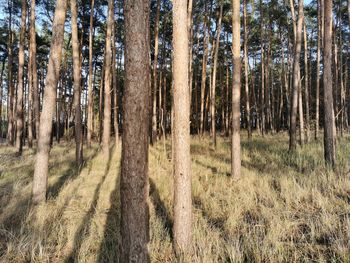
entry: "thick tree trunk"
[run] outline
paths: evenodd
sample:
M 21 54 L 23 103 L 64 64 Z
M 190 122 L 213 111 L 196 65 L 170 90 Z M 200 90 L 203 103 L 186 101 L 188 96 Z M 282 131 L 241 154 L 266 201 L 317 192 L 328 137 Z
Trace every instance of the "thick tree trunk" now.
M 107 160 L 110 158 L 110 150 L 109 150 L 111 127 L 111 91 L 112 77 L 111 70 L 112 52 L 111 48 L 112 48 L 111 42 L 113 25 L 114 21 L 114 0 L 108 0 L 108 7 L 107 30 L 106 35 L 105 58 L 105 64 L 104 87 L 104 98 L 103 119 L 103 123 L 102 146 L 102 150 L 104 155 Z
M 303 13 L 303 0 L 299 0 L 298 14 L 297 27 L 295 34 L 294 49 L 293 72 L 293 85 L 291 105 L 290 127 L 290 131 L 289 150 L 292 151 L 296 149 L 296 126 L 298 103 L 298 93 L 300 86 L 300 58 L 301 48 L 302 28 L 304 16 Z M 301 115 L 300 118 L 304 118 Z
M 241 69 L 240 46 L 240 0 L 232 0 L 232 45 L 233 67 L 232 99 L 232 124 L 231 147 L 231 174 L 234 180 L 238 180 L 241 175 L 241 157 L 240 134 L 240 101 L 241 79 Z
M 94 117 L 94 112 L 93 108 L 94 100 L 94 93 L 93 89 L 94 89 L 93 85 L 94 81 L 93 70 L 93 47 L 94 25 L 94 0 L 91 0 L 90 16 L 89 37 L 89 73 L 88 94 L 88 106 L 87 121 L 87 143 L 88 147 L 91 147 L 92 135 L 93 137 L 94 129 L 93 121 Z
M 120 192 L 121 200 L 121 262 L 149 262 L 150 260 L 148 253 L 149 231 L 149 216 L 148 197 L 149 193 L 148 180 L 148 156 L 149 122 L 151 101 L 151 96 L 149 59 L 149 1 L 143 0 L 134 1 L 130 0 L 126 0 L 124 4 L 125 28 L 125 69 L 126 73 L 125 82 L 125 90 L 123 108 L 123 116 L 124 120 L 123 124 L 122 147 L 121 180 Z
M 335 145 L 334 122 L 333 95 L 332 74 L 332 0 L 324 0 L 324 60 L 324 73 L 323 77 L 324 89 L 324 154 L 326 163 L 330 166 L 335 167 Z
M 57 0 L 54 19 L 52 29 L 52 38 L 49 59 L 48 67 L 45 84 L 46 84 L 43 102 L 43 110 L 41 116 L 38 143 L 38 147 L 35 165 L 33 184 L 33 195 L 32 197 L 34 205 L 44 201 L 45 201 L 46 196 L 48 172 L 50 146 L 50 141 L 52 130 L 52 121 L 55 108 L 56 92 L 59 75 L 59 70 L 61 62 L 63 38 L 64 36 L 64 25 L 66 14 L 67 5 L 66 0 Z
M 21 9 L 21 27 L 20 34 L 18 62 L 19 63 L 18 72 L 18 79 L 17 96 L 16 119 L 16 147 L 17 153 L 21 155 L 23 146 L 24 122 L 23 105 L 24 83 L 24 70 L 25 56 L 24 52 L 26 25 L 27 5 L 26 0 L 22 0 Z
M 214 147 L 216 148 L 216 142 L 217 144 L 216 135 L 216 87 L 216 83 L 217 67 L 218 55 L 220 44 L 221 27 L 222 19 L 223 8 L 223 4 L 221 1 L 220 6 L 219 20 L 218 18 L 216 37 L 214 51 L 213 73 L 212 78 L 212 83 L 211 104 L 211 128 Z
M 78 33 L 77 16 L 78 16 L 76 0 L 70 0 L 71 12 L 72 34 L 73 63 L 74 93 L 74 100 L 73 105 L 74 103 L 75 119 L 75 131 L 76 153 L 76 163 L 79 168 L 83 161 L 83 144 L 82 131 L 81 108 L 80 104 L 81 98 L 81 73 L 79 45 Z
M 188 85 L 188 69 L 189 57 L 188 46 L 187 11 L 187 0 L 175 0 L 173 3 L 173 35 L 174 59 L 173 63 L 174 101 L 174 167 L 174 226 L 173 230 L 174 234 L 174 246 L 176 254 L 186 253 L 190 251 L 192 234 L 192 209 L 191 186 L 190 163 L 190 124 L 189 119 L 190 111 Z

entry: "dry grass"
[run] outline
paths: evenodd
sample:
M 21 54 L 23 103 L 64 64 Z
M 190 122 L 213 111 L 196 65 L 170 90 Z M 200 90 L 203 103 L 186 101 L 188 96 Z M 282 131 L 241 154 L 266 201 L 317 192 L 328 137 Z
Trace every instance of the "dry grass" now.
M 214 150 L 208 138 L 192 138 L 193 212 L 194 217 L 193 250 L 191 257 L 182 260 L 188 262 L 350 262 L 350 137 L 341 138 L 338 144 L 338 167 L 336 173 L 330 172 L 323 166 L 322 147 L 320 143 L 310 143 L 292 155 L 287 152 L 287 135 L 281 134 L 263 138 L 255 137 L 252 142 L 243 141 L 243 175 L 241 181 L 233 182 L 230 177 L 230 158 L 229 139 L 218 138 L 218 148 Z M 120 217 L 118 180 L 120 151 L 115 151 L 111 160 L 103 160 L 96 147 L 84 153 L 87 161 L 79 175 L 74 166 L 74 145 L 63 143 L 53 148 L 50 168 L 49 199 L 47 203 L 38 208 L 35 219 L 29 205 L 33 165 L 33 152 L 26 149 L 23 158 L 15 157 L 11 149 L 4 147 L 0 149 L 0 262 L 111 262 L 117 259 L 120 243 L 118 223 Z M 176 262 L 172 249 L 171 240 L 173 183 L 170 162 L 167 157 L 171 156 L 169 142 L 166 143 L 167 154 L 162 142 L 156 145 L 150 149 L 150 162 L 151 258 L 153 262 Z

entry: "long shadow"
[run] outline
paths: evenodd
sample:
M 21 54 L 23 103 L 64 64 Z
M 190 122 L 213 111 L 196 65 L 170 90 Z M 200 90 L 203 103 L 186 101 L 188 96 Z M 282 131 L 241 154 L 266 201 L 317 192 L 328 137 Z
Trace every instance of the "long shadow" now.
M 48 187 L 48 199 L 51 198 L 56 198 L 60 192 L 61 190 L 67 182 L 68 181 L 74 180 L 79 174 L 79 173 L 89 162 L 90 161 L 96 157 L 98 153 L 98 152 L 97 148 L 93 153 L 88 156 L 81 167 L 77 167 L 75 160 L 69 161 L 69 166 L 66 170 L 54 185 Z M 55 168 L 56 167 L 60 165 L 54 164 Z M 91 170 L 91 167 L 89 167 L 89 174 Z
M 149 178 L 150 188 L 150 196 L 153 203 L 155 207 L 155 210 L 156 214 L 161 220 L 165 230 L 168 234 L 172 241 L 173 237 L 172 229 L 173 227 L 173 220 L 172 220 L 168 211 L 164 203 L 161 199 L 159 193 L 159 192 L 154 182 L 151 178 Z
M 100 246 L 100 248 L 97 262 L 119 262 L 120 248 L 121 244 L 120 243 L 121 238 L 120 237 L 120 193 L 119 189 L 120 181 L 120 167 L 116 177 L 114 190 L 110 193 L 110 200 L 111 206 L 108 211 L 106 223 L 103 236 L 103 240 Z
M 110 154 L 107 162 L 105 171 L 103 176 L 101 180 L 96 187 L 94 193 L 93 197 L 92 202 L 88 211 L 84 217 L 74 236 L 74 245 L 73 249 L 71 253 L 67 258 L 65 262 L 69 263 L 72 262 L 77 262 L 77 258 L 79 254 L 83 241 L 82 237 L 89 234 L 90 232 L 91 222 L 95 213 L 95 209 L 97 205 L 99 198 L 101 188 L 105 180 L 110 169 L 110 166 L 112 154 Z

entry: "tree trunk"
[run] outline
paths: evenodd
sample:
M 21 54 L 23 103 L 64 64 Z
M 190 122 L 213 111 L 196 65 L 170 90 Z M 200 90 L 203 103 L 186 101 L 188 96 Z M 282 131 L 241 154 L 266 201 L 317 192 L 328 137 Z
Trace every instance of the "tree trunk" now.
M 321 32 L 322 32 L 321 28 L 322 24 L 321 11 L 321 1 L 324 1 L 322 0 L 318 0 L 318 9 L 317 18 L 318 26 L 317 47 L 316 70 L 316 84 L 315 107 L 316 105 L 315 114 L 315 140 L 319 139 L 318 138 L 319 128 L 319 111 L 320 91 L 320 67 L 321 47 L 321 39 L 322 37 Z
M 213 73 L 212 77 L 212 81 L 211 106 L 211 128 L 214 147 L 216 148 L 216 116 L 215 118 L 216 112 L 216 81 L 217 67 L 218 55 L 220 44 L 221 27 L 223 8 L 223 4 L 221 1 L 220 6 L 220 10 L 218 22 L 217 27 L 216 37 L 214 51 Z
M 245 112 L 246 110 L 246 121 L 248 136 L 248 140 L 251 140 L 252 134 L 251 130 L 250 111 L 249 90 L 249 85 L 248 64 L 248 38 L 247 17 L 247 0 L 244 0 L 243 14 L 244 28 L 244 60 L 245 80 L 245 85 L 246 107 Z
M 298 93 L 300 86 L 300 58 L 301 48 L 302 28 L 304 16 L 303 13 L 303 0 L 299 0 L 298 14 L 297 27 L 295 34 L 294 49 L 293 72 L 293 85 L 291 105 L 290 127 L 290 131 L 289 150 L 293 152 L 296 148 L 296 126 L 298 103 Z M 300 118 L 304 118 L 301 115 Z
M 55 108 L 56 93 L 59 76 L 59 70 L 61 62 L 63 38 L 64 36 L 64 25 L 66 14 L 67 5 L 66 0 L 57 0 L 52 30 L 52 37 L 47 74 L 45 84 L 46 82 L 45 92 L 43 102 L 43 110 L 41 115 L 40 124 L 37 155 L 35 165 L 33 184 L 33 195 L 32 197 L 34 205 L 45 201 L 46 196 L 48 172 L 50 145 L 50 141 L 52 130 L 52 121 Z
M 148 178 L 148 156 L 149 122 L 151 99 L 149 56 L 150 49 L 149 44 L 149 1 L 143 0 L 136 1 L 126 0 L 124 4 L 125 28 L 125 88 L 123 108 L 123 123 L 122 154 L 120 191 L 121 201 L 121 262 L 149 262 L 150 260 L 148 253 L 149 231 L 149 216 L 148 197 L 149 193 Z
M 93 48 L 94 26 L 94 0 L 91 0 L 90 16 L 89 37 L 89 73 L 88 94 L 88 98 L 87 129 L 87 143 L 88 147 L 91 147 L 91 142 L 94 131 L 93 121 L 94 117 L 94 94 L 93 79 L 94 81 L 93 72 Z
M 159 30 L 160 8 L 160 0 L 157 0 L 157 7 L 155 23 L 155 34 L 154 50 L 153 71 L 153 79 L 152 96 L 153 100 L 152 115 L 152 125 L 151 144 L 152 144 L 156 141 L 157 135 L 157 91 L 158 73 L 157 68 L 158 64 L 159 42 Z
M 326 163 L 334 168 L 335 166 L 335 146 L 334 123 L 333 94 L 332 75 L 332 0 L 324 0 L 324 60 L 324 73 L 323 77 L 324 87 L 324 154 Z
M 305 86 L 304 84 L 305 100 L 305 114 L 306 112 L 305 121 L 305 131 L 306 143 L 310 142 L 309 141 L 310 133 L 310 128 L 309 130 L 310 125 L 310 121 L 309 104 L 309 73 L 308 68 L 309 70 L 308 59 L 308 48 L 307 39 L 306 24 L 304 21 L 304 61 L 305 75 L 304 80 Z
M 117 148 L 119 145 L 119 131 L 118 110 L 118 84 L 116 64 L 116 35 L 115 31 L 116 31 L 115 27 L 115 23 L 113 23 L 112 36 L 112 73 L 113 93 L 113 113 L 114 117 L 113 120 L 115 136 L 115 147 Z
M 203 134 L 204 130 L 204 118 L 205 114 L 204 110 L 205 102 L 206 80 L 207 70 L 208 48 L 208 43 L 207 20 L 207 16 L 205 16 L 204 27 L 203 29 L 204 33 L 203 45 L 204 45 L 203 49 L 204 49 L 203 53 L 202 68 L 201 87 L 201 96 L 200 115 L 200 133 Z
M 110 157 L 110 150 L 109 150 L 111 127 L 111 89 L 112 79 L 111 70 L 112 52 L 111 48 L 112 48 L 111 44 L 112 32 L 114 20 L 114 0 L 108 0 L 108 7 L 107 30 L 106 35 L 105 58 L 105 64 L 104 87 L 104 99 L 103 122 L 102 146 L 103 153 L 107 161 Z
M 76 0 L 70 0 L 71 11 L 72 33 L 73 62 L 74 94 L 74 100 L 73 105 L 74 103 L 75 117 L 75 131 L 76 153 L 76 163 L 79 168 L 83 161 L 83 145 L 81 115 L 81 108 L 80 104 L 81 98 L 81 73 L 79 45 L 78 33 L 77 16 L 78 16 Z
M 8 0 L 9 16 L 8 40 L 8 94 L 8 100 L 7 104 L 8 106 L 7 110 L 8 120 L 7 141 L 8 145 L 9 145 L 13 146 L 14 142 L 14 131 L 13 124 L 14 118 L 13 114 L 14 94 L 14 88 L 12 71 L 13 57 L 13 43 L 12 22 L 12 12 L 13 4 L 11 0 Z
M 21 28 L 20 33 L 18 63 L 19 63 L 18 74 L 17 100 L 16 115 L 16 149 L 18 154 L 22 155 L 24 127 L 23 121 L 24 123 L 23 105 L 24 83 L 24 70 L 25 56 L 24 52 L 26 25 L 27 5 L 26 0 L 22 0 L 21 9 Z
M 240 100 L 241 78 L 241 69 L 240 46 L 240 0 L 232 0 L 232 45 L 233 67 L 232 99 L 232 124 L 231 147 L 231 174 L 235 181 L 239 179 L 241 175 L 241 157 L 240 134 Z
M 190 251 L 192 234 L 192 209 L 191 186 L 190 163 L 190 124 L 189 119 L 190 111 L 188 85 L 188 69 L 189 57 L 188 46 L 187 9 L 187 0 L 175 0 L 173 3 L 173 49 L 174 59 L 173 63 L 174 99 L 174 160 L 174 225 L 173 229 L 174 235 L 174 246 L 176 254 L 186 253 Z

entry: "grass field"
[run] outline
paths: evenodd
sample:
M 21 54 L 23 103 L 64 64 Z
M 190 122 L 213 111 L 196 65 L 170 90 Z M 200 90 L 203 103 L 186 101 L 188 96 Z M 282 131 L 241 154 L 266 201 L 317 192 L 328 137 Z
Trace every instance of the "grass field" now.
M 242 179 L 235 183 L 230 176 L 230 146 L 228 138 L 218 138 L 218 146 L 215 151 L 209 138 L 192 138 L 191 152 L 192 156 L 193 223 L 193 252 L 190 258 L 182 259 L 186 262 L 350 262 L 350 136 L 338 139 L 338 165 L 335 174 L 324 167 L 322 144 L 313 142 L 292 154 L 288 153 L 288 138 L 286 133 L 263 137 L 255 136 L 251 142 L 246 141 L 244 136 L 242 144 Z M 119 182 L 120 150 L 112 149 L 114 153 L 111 160 L 104 160 L 98 151 L 97 144 L 91 149 L 85 149 L 85 165 L 79 174 L 74 165 L 74 144 L 65 142 L 54 146 L 51 155 L 48 202 L 38 208 L 36 219 L 30 209 L 31 185 L 33 173 L 34 151 L 25 148 L 23 157 L 17 157 L 12 149 L 2 146 L 0 152 L 0 262 L 114 262 L 119 252 Z M 162 141 L 150 148 L 150 191 L 151 231 L 150 254 L 152 262 L 177 262 L 172 252 L 171 240 L 173 183 L 171 168 L 170 142 L 166 141 L 165 148 Z

